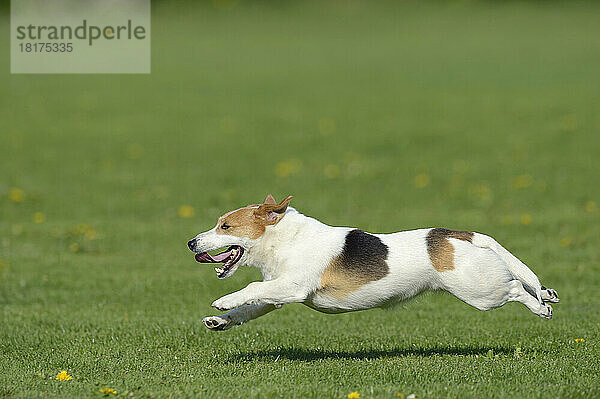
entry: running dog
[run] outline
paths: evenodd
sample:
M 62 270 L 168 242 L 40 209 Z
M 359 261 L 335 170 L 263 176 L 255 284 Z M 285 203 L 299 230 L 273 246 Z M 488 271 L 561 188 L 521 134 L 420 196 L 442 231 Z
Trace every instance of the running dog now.
M 552 308 L 548 303 L 559 303 L 557 292 L 541 285 L 537 277 L 528 267 L 492 238 L 481 233 L 434 228 L 429 228 L 386 234 L 371 234 L 355 228 L 329 226 L 302 214 L 289 206 L 291 195 L 279 203 L 269 194 L 262 204 L 250 205 L 227 213 L 219 218 L 215 227 L 198 235 L 188 242 L 189 249 L 194 252 L 197 262 L 223 264 L 215 269 L 219 279 L 231 277 L 242 263 L 258 268 L 265 281 L 251 283 L 243 289 L 217 299 L 212 306 L 228 314 L 203 318 L 204 325 L 211 330 L 225 330 L 261 316 L 289 303 L 302 303 L 316 310 L 327 313 L 337 313 L 389 306 L 412 297 L 426 290 L 445 290 L 478 310 L 490 310 L 514 301 L 523 303 L 531 312 L 545 319 L 552 319 Z M 210 255 L 208 251 L 224 248 L 228 248 L 217 255 Z

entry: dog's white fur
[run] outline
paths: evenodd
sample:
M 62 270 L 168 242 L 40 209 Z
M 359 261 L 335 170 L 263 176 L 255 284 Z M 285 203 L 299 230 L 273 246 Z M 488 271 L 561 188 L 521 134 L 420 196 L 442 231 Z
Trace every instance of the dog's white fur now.
M 426 290 L 445 290 L 470 305 L 481 310 L 493 309 L 512 301 L 521 302 L 535 314 L 548 319 L 552 318 L 552 307 L 546 302 L 558 302 L 556 291 L 543 287 L 536 276 L 529 268 L 492 238 L 483 234 L 473 233 L 471 242 L 459 239 L 448 238 L 454 249 L 454 270 L 439 271 L 434 268 L 427 250 L 426 237 L 431 229 L 421 229 L 390 234 L 372 234 L 388 247 L 387 262 L 389 273 L 379 280 L 368 282 L 339 300 L 321 289 L 321 277 L 332 260 L 342 252 L 346 237 L 353 228 L 328 226 L 289 207 L 276 225 L 267 225 L 263 235 L 255 239 L 217 233 L 218 225 L 192 239 L 197 253 L 234 245 L 241 246 L 246 250 L 238 263 L 259 268 L 265 281 L 251 283 L 243 289 L 220 298 L 211 305 L 220 310 L 231 310 L 224 315 L 207 317 L 202 320 L 209 329 L 224 330 L 261 316 L 288 303 L 302 303 L 321 312 L 334 313 L 382 307 L 410 298 Z

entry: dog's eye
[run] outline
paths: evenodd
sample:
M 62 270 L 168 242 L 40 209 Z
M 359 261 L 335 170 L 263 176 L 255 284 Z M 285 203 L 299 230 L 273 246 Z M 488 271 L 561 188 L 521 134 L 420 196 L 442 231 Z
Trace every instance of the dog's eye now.
M 221 227 L 221 229 L 226 230 L 230 228 L 232 226 L 226 225 L 228 224 L 223 224 Z

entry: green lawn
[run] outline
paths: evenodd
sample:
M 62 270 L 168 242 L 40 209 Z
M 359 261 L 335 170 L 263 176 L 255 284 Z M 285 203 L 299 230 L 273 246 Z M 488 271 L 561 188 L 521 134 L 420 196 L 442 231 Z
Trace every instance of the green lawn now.
M 9 75 L 8 11 L 4 5 L 0 17 L 0 224 L 0 398 L 95 398 L 103 388 L 114 388 L 122 398 L 223 397 L 343 398 L 357 390 L 362 398 L 395 398 L 398 392 L 418 398 L 600 398 L 600 46 L 600 4 L 579 2 L 405 2 L 373 5 L 367 2 L 277 3 L 200 4 L 162 1 L 152 5 L 152 75 Z M 205 329 L 201 317 L 219 313 L 209 307 L 213 300 L 261 277 L 256 270 L 241 268 L 233 278 L 219 282 L 211 266 L 196 263 L 186 247 L 187 239 L 211 227 L 224 211 L 264 199 L 265 194 L 294 195 L 293 207 L 328 224 L 355 226 L 371 232 L 389 232 L 433 225 L 489 233 L 532 267 L 544 285 L 557 289 L 561 298 L 551 321 L 540 320 L 519 303 L 482 313 L 445 294 L 427 294 L 393 310 L 377 310 L 328 316 L 294 304 L 238 328 L 216 334 Z M 180 206 L 193 206 L 193 218 L 179 217 Z M 54 379 L 64 369 L 73 377 L 69 382 Z

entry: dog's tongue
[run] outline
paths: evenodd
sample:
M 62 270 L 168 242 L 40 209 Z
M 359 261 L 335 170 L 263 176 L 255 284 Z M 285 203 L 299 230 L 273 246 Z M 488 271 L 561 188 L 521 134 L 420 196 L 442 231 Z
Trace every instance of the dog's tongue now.
M 197 254 L 195 256 L 196 261 L 202 263 L 221 263 L 231 255 L 232 248 L 229 249 L 216 255 L 212 256 L 206 252 Z

